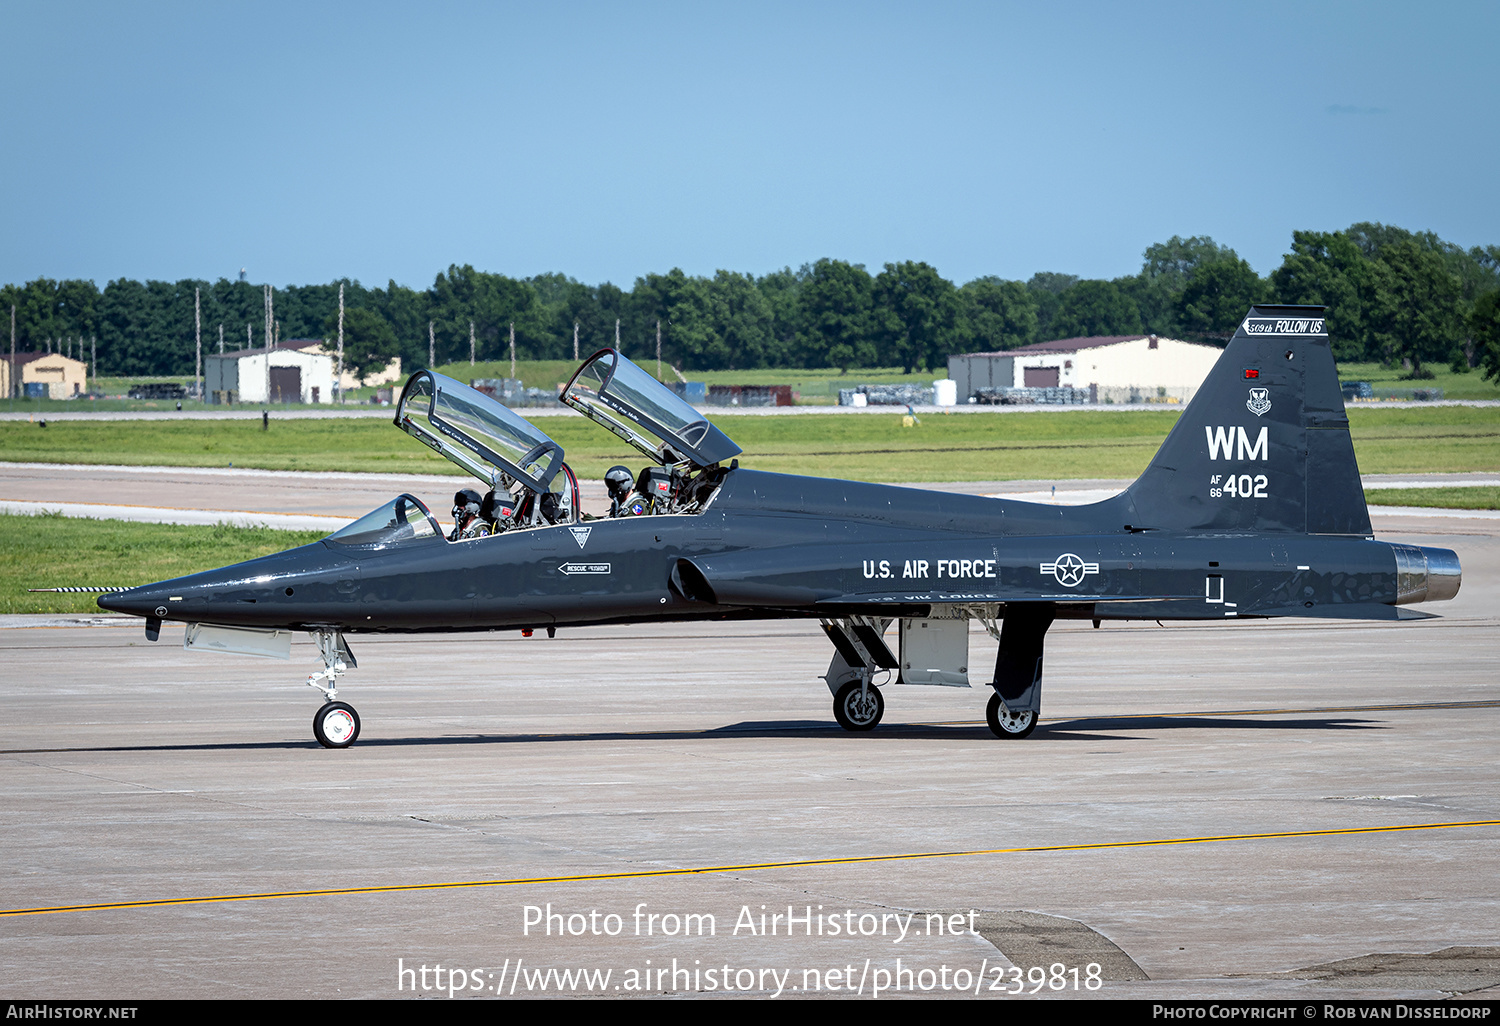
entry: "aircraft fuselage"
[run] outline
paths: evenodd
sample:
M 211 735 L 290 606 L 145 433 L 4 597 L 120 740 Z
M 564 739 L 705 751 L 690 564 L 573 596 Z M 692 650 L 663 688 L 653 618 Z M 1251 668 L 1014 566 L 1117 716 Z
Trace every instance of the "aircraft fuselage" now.
M 536 528 L 454 543 L 434 534 L 381 549 L 323 540 L 291 551 L 111 596 L 108 607 L 149 617 L 249 627 L 306 629 L 329 627 L 352 633 L 504 629 L 650 620 L 874 614 L 922 616 L 939 604 L 1052 603 L 1059 618 L 1192 619 L 1277 615 L 1397 618 L 1399 603 L 1444 597 L 1457 588 L 1457 562 L 1450 552 L 1356 538 L 1294 534 L 1174 532 L 1136 528 L 1125 496 L 1074 508 L 741 470 L 729 471 L 715 501 L 699 514 L 629 517 Z

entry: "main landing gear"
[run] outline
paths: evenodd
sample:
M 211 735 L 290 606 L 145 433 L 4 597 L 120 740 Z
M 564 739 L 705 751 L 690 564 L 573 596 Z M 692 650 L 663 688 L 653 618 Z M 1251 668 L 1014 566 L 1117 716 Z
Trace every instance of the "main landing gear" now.
M 1039 721 L 1044 640 L 1057 612 L 1052 603 L 1009 603 L 1004 606 L 1003 622 L 997 624 L 997 608 L 962 610 L 969 616 L 979 618 L 999 645 L 985 721 L 996 738 L 1020 740 L 1032 735 Z M 898 676 L 902 665 L 882 638 L 891 620 L 866 616 L 851 617 L 822 621 L 821 626 L 836 649 L 824 679 L 833 695 L 834 715 L 840 726 L 851 732 L 871 731 L 882 719 L 885 701 L 875 682 L 876 674 L 886 674 L 881 683 L 894 679 L 903 683 L 948 683 L 933 669 L 910 680 Z M 967 685 L 967 628 L 954 640 L 942 643 L 962 646 L 946 653 L 952 657 L 945 665 L 958 668 L 956 684 Z M 916 656 L 908 653 L 906 627 L 902 631 L 902 658 L 922 658 L 924 654 L 940 650 L 915 646 Z M 940 636 L 952 639 L 953 633 L 946 631 Z
M 309 676 L 308 685 L 324 693 L 325 703 L 313 717 L 313 734 L 321 746 L 328 748 L 347 748 L 359 737 L 360 719 L 355 709 L 346 703 L 337 701 L 336 679 L 350 668 L 357 667 L 357 663 L 341 633 L 332 629 L 320 629 L 315 632 L 325 669 Z
M 859 616 L 841 620 L 824 620 L 821 626 L 835 647 L 835 653 L 824 678 L 834 696 L 834 716 L 841 727 L 852 732 L 866 732 L 877 726 L 884 713 L 884 699 L 873 680 L 876 673 L 898 670 L 899 663 L 881 637 L 890 620 Z
M 1054 618 L 1054 606 L 1042 603 L 1014 603 L 1007 606 L 1001 629 L 993 687 L 994 691 L 987 704 L 986 718 L 993 735 L 1003 739 L 1022 739 L 1031 735 L 1039 718 L 1044 638 Z

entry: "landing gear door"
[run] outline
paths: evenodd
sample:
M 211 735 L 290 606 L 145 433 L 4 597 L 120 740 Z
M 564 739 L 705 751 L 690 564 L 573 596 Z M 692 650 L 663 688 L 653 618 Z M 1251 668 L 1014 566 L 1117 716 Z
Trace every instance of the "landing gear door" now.
M 901 682 L 905 684 L 969 687 L 968 671 L 969 641 L 968 621 L 961 619 L 901 619 L 899 629 Z
M 529 422 L 486 395 L 451 378 L 425 370 L 415 374 L 407 381 L 396 409 L 395 424 L 492 488 L 503 489 L 516 480 L 538 494 L 546 493 L 563 460 L 563 448 Z

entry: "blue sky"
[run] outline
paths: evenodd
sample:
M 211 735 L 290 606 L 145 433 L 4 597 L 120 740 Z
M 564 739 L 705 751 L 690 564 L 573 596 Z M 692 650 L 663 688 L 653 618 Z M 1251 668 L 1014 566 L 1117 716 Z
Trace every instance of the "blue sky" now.
M 0 2 L 0 280 L 234 277 L 285 285 L 350 278 L 423 287 L 452 262 L 519 277 L 549 271 L 626 286 L 650 270 L 765 272 L 830 256 L 878 268 L 887 261 L 925 260 L 957 283 L 988 274 L 1024 279 L 1040 269 L 1106 278 L 1138 272 L 1144 247 L 1174 235 L 1212 235 L 1264 274 L 1277 267 L 1295 229 L 1335 230 L 1364 219 L 1432 231 L 1465 246 L 1500 242 L 1500 85 L 1493 43 L 1500 35 L 1500 4 L 802 3 L 101 4 Z

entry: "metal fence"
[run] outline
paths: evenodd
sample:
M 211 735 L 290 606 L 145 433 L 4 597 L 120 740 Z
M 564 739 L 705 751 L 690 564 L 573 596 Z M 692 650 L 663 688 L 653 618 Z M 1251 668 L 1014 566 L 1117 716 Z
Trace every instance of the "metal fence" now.
M 559 400 L 556 392 L 543 389 L 525 387 L 519 379 L 503 378 L 499 379 L 471 379 L 470 386 L 508 407 L 515 408 L 549 406 L 559 406 Z
M 1090 389 L 1081 389 L 1064 386 L 1052 387 L 982 387 L 974 391 L 973 402 L 982 405 L 1085 405 L 1094 401 Z
M 793 402 L 791 385 L 707 385 L 702 382 L 689 381 L 674 383 L 673 390 L 691 404 L 696 406 L 757 407 L 791 406 Z
M 1345 402 L 1411 401 L 1441 401 L 1444 397 L 1444 390 L 1439 387 L 1374 387 L 1370 382 L 1360 381 L 1340 382 Z
M 926 387 L 902 384 L 891 384 L 887 385 L 862 385 L 839 390 L 839 406 L 857 405 L 854 395 L 864 395 L 864 405 L 883 406 L 933 405 L 935 400 L 935 389 L 930 386 Z

